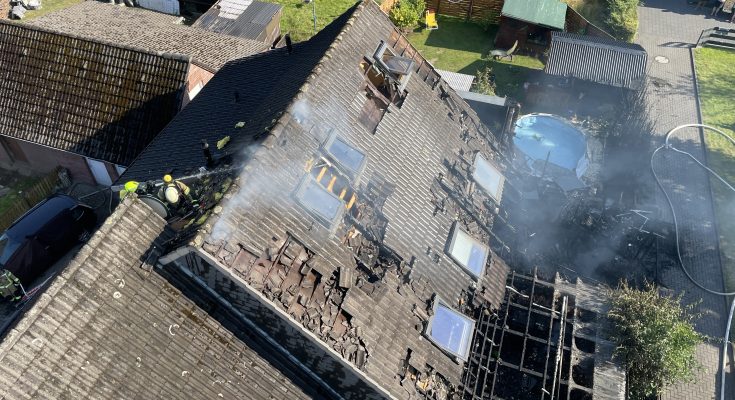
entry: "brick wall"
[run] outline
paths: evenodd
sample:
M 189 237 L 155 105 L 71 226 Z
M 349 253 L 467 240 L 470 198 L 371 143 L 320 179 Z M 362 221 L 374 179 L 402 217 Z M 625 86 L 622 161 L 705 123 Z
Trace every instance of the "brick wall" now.
M 198 85 L 205 86 L 208 81 L 213 77 L 214 73 L 211 72 L 201 67 L 191 63 L 189 67 L 189 70 L 187 78 L 187 84 L 186 93 L 184 96 L 182 103 L 182 108 L 187 105 L 190 100 L 194 97 L 190 97 L 193 91 Z
M 276 307 L 260 297 L 241 283 L 234 280 L 219 269 L 198 257 L 191 257 L 185 267 L 190 269 L 192 273 L 200 278 L 239 311 L 262 329 L 308 368 L 315 373 L 333 389 L 351 399 L 380 399 L 384 398 L 371 384 L 363 380 L 352 368 L 341 361 L 314 337 L 310 337 L 297 322 L 288 320 L 281 312 L 276 311 Z
M 28 167 L 33 170 L 39 172 L 48 172 L 52 170 L 57 166 L 61 166 L 69 170 L 72 179 L 78 182 L 93 184 L 96 183 L 84 157 L 74 154 L 22 141 L 16 141 L 27 159 Z

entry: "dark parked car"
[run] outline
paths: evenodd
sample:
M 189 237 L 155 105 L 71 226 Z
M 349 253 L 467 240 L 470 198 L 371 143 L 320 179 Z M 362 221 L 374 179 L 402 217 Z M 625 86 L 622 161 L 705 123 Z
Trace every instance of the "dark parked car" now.
M 2 294 L 8 296 L 7 284 L 16 277 L 26 288 L 79 242 L 88 239 L 96 224 L 96 216 L 92 208 L 67 195 L 57 194 L 49 197 L 38 204 L 14 222 L 0 237 L 0 276 L 4 275 L 0 282 L 0 286 L 6 287 Z M 10 277 L 5 271 L 12 273 Z

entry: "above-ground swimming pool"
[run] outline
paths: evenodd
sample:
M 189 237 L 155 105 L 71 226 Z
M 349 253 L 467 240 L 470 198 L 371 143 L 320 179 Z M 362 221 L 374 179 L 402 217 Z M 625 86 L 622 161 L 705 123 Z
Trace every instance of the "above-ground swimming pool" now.
M 576 171 L 579 177 L 582 173 L 587 164 L 586 155 L 587 144 L 584 134 L 574 126 L 559 117 L 542 114 L 532 114 L 521 117 L 516 123 L 514 142 L 517 151 L 521 152 L 529 160 L 529 165 L 538 160 L 543 162 L 548 158 L 549 162 L 571 171 Z

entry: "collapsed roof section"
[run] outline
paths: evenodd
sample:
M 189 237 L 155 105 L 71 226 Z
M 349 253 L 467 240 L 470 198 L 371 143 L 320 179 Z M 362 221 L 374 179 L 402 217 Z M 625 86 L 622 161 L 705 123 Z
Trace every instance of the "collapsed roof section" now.
M 575 400 L 596 399 L 623 400 L 625 396 L 625 373 L 618 363 L 612 361 L 613 343 L 608 340 L 607 302 L 604 294 L 600 290 L 579 280 L 575 283 L 564 282 L 557 275 L 553 283 L 534 276 L 519 275 L 514 272 L 509 277 L 504 303 L 496 313 L 484 312 L 479 313 L 472 349 L 463 380 L 465 399 L 554 399 Z

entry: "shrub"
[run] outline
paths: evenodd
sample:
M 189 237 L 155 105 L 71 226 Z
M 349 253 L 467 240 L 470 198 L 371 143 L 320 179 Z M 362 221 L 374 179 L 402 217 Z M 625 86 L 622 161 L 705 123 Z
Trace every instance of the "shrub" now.
M 691 313 L 693 305 L 681 306 L 681 296 L 672 298 L 661 296 L 657 286 L 647 283 L 642 291 L 631 287 L 627 283 L 623 283 L 611 294 L 612 308 L 607 315 L 613 323 L 612 339 L 617 343 L 615 356 L 621 358 L 625 364 L 628 376 L 630 399 L 647 399 L 662 393 L 667 386 L 682 381 L 690 381 L 695 371 L 700 367 L 695 358 L 696 346 L 702 342 L 702 338 L 694 329 L 692 321 L 694 317 Z
M 637 7 L 640 0 L 609 0 L 609 13 L 606 23 L 611 31 L 610 33 L 618 39 L 630 42 L 634 39 L 638 26 L 638 22 Z
M 495 83 L 494 75 L 490 66 L 489 65 L 484 68 L 477 71 L 475 80 L 474 85 L 475 92 L 487 95 L 494 95 L 496 86 Z
M 424 15 L 426 5 L 424 0 L 402 0 L 391 9 L 389 15 L 393 23 L 398 27 L 405 30 L 416 27 Z

